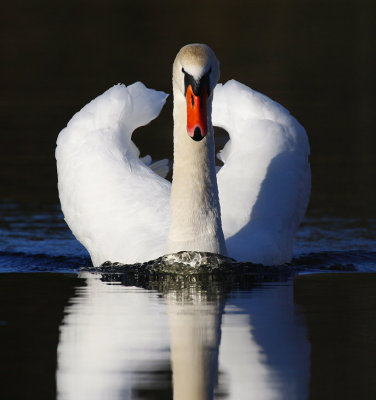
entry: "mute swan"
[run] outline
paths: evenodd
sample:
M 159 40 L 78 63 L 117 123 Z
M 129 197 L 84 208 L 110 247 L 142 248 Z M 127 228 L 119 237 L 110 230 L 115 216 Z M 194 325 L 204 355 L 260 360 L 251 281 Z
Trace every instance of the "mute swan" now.
M 140 158 L 138 149 L 131 139 L 132 132 L 157 117 L 168 95 L 146 88 L 140 81 L 129 86 L 116 85 L 88 104 L 72 118 L 58 136 L 56 152 L 59 196 L 65 220 L 76 237 L 88 250 L 95 267 L 106 261 L 127 263 L 144 262 L 166 254 L 183 250 L 206 251 L 230 256 L 238 260 L 273 265 L 290 262 L 295 232 L 306 210 L 310 192 L 309 144 L 305 130 L 285 108 L 263 95 L 234 80 L 216 85 L 219 78 L 219 64 L 212 50 L 207 45 L 193 44 L 181 48 L 173 64 L 174 126 L 174 167 L 172 184 L 160 176 L 166 172 L 166 162 L 162 161 L 152 164 L 150 156 Z M 213 124 L 227 130 L 230 139 L 218 156 L 225 164 L 216 175 Z

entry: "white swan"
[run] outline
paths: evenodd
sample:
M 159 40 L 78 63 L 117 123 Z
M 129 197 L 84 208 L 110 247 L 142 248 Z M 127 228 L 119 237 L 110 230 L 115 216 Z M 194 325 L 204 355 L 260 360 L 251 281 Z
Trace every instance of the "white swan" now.
M 129 263 L 148 261 L 167 253 L 183 250 L 205 251 L 227 254 L 235 259 L 273 265 L 285 263 L 291 259 L 295 232 L 305 212 L 310 192 L 309 144 L 305 130 L 285 108 L 261 94 L 233 80 L 216 86 L 219 76 L 219 64 L 212 50 L 206 45 L 196 44 L 183 47 L 176 57 L 173 68 L 174 120 L 174 168 L 172 185 L 155 172 L 164 173 L 167 165 L 163 161 L 152 164 L 150 157 L 139 159 L 139 151 L 130 138 L 137 127 L 147 124 L 158 115 L 168 95 L 146 88 L 140 81 L 129 86 L 116 85 L 84 107 L 59 134 L 56 151 L 59 195 L 65 219 L 75 236 L 89 251 L 93 264 L 97 266 L 106 261 Z M 218 157 L 225 163 L 216 175 L 212 120 L 214 125 L 222 127 L 228 131 L 230 139 Z

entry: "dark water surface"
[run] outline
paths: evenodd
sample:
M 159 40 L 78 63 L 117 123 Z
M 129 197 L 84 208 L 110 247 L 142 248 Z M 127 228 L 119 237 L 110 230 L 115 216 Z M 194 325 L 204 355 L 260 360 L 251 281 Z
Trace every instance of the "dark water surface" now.
M 81 0 L 63 2 L 14 0 L 0 3 L 0 238 L 0 399 L 170 399 L 233 399 L 376 399 L 376 294 L 376 156 L 375 114 L 376 104 L 376 3 L 370 0 L 292 1 L 209 1 L 198 4 L 163 1 Z M 56 137 L 74 113 L 92 99 L 118 82 L 128 84 L 140 80 L 150 87 L 171 93 L 171 65 L 179 47 L 192 42 L 209 43 L 221 61 L 221 82 L 234 78 L 278 101 L 291 111 L 307 130 L 311 144 L 312 192 L 309 210 L 297 236 L 293 262 L 278 276 L 224 280 L 218 278 L 130 280 L 123 275 L 83 272 L 82 268 L 91 266 L 88 254 L 66 228 L 58 203 L 54 154 Z M 134 135 L 142 153 L 161 158 L 172 158 L 172 101 L 171 96 L 158 119 Z M 223 141 L 223 133 L 217 132 L 217 141 Z

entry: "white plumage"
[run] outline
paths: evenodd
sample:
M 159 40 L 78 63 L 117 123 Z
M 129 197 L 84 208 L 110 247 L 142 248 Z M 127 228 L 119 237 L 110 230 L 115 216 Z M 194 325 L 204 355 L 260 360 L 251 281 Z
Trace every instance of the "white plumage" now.
M 157 117 L 165 102 L 167 94 L 146 88 L 141 82 L 128 86 L 116 85 L 92 101 L 73 117 L 66 128 L 61 131 L 58 138 L 56 152 L 59 194 L 64 215 L 67 223 L 76 237 L 88 249 L 94 265 L 99 265 L 105 261 L 128 263 L 148 261 L 164 254 L 170 226 L 170 183 L 152 170 L 166 173 L 166 163 L 162 162 L 150 167 L 151 158 L 139 159 L 139 151 L 131 139 L 132 132 Z M 273 265 L 288 262 L 292 256 L 292 249 L 295 232 L 305 212 L 310 192 L 309 144 L 305 130 L 281 105 L 233 80 L 223 85 L 217 85 L 213 94 L 212 116 L 213 124 L 222 127 L 228 131 L 230 139 L 219 156 L 224 163 L 217 176 L 223 230 L 229 255 L 235 259 Z
M 131 140 L 131 135 L 134 129 L 147 123 L 158 115 L 165 102 L 166 94 L 148 89 L 141 83 L 136 83 L 127 87 L 123 85 L 116 85 L 88 104 L 72 118 L 67 127 L 59 133 L 56 152 L 59 194 L 65 219 L 75 236 L 88 249 L 94 265 L 99 265 L 107 260 L 132 263 L 155 258 L 162 254 L 169 225 L 169 211 L 168 207 L 170 188 L 170 183 L 156 174 L 139 159 L 139 151 Z
M 236 259 L 261 263 L 269 265 L 276 265 L 290 261 L 296 229 L 303 218 L 309 200 L 310 190 L 309 144 L 305 130 L 286 109 L 265 96 L 233 80 L 223 85 L 219 85 L 215 88 L 213 107 L 213 124 L 227 130 L 231 139 L 218 156 L 225 163 L 217 175 L 222 215 L 222 223 L 229 254 Z

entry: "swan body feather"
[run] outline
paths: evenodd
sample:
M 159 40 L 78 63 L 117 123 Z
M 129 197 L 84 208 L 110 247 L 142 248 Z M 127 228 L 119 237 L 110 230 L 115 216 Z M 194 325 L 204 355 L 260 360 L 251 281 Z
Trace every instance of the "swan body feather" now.
M 167 98 L 165 93 L 146 88 L 141 82 L 128 86 L 117 84 L 92 101 L 76 114 L 59 134 L 56 151 L 59 196 L 66 222 L 76 237 L 88 250 L 95 266 L 107 261 L 127 263 L 145 262 L 169 252 L 183 250 L 211 251 L 211 246 L 202 249 L 176 247 L 176 241 L 171 246 L 171 219 L 179 210 L 179 204 L 170 211 L 171 183 L 164 179 L 168 167 L 165 159 L 153 164 L 149 155 L 141 159 L 139 150 L 131 139 L 133 131 L 158 116 Z M 218 189 L 221 214 L 207 217 L 214 225 L 221 221 L 226 245 L 219 239 L 215 252 L 225 253 L 225 245 L 230 256 L 238 260 L 274 265 L 291 261 L 295 232 L 305 213 L 310 193 L 309 145 L 305 130 L 285 108 L 267 97 L 234 80 L 216 86 L 208 113 L 212 115 L 213 125 L 227 129 L 230 139 L 218 156 L 224 163 L 217 174 Z M 193 233 L 184 229 L 174 236 L 184 239 Z M 197 216 L 206 219 L 208 212 Z M 195 183 L 187 183 L 186 190 Z M 175 164 L 178 152 L 175 147 Z M 194 143 L 187 135 L 187 140 Z
M 229 133 L 230 139 L 218 156 L 224 164 L 217 174 L 223 226 L 227 246 L 230 256 L 236 259 L 269 265 L 277 265 L 290 261 L 296 229 L 303 218 L 308 204 L 310 189 L 309 143 L 305 130 L 284 107 L 267 97 L 232 79 L 224 85 L 217 85 L 214 93 L 213 114 L 213 124 L 223 128 Z
M 94 265 L 99 265 L 107 260 L 131 263 L 152 259 L 163 254 L 165 244 L 162 238 L 166 239 L 169 226 L 169 209 L 170 183 L 157 174 L 139 158 L 139 151 L 131 139 L 132 132 L 138 127 L 147 124 L 158 115 L 165 102 L 167 95 L 147 88 L 139 82 L 129 86 L 116 85 L 92 101 L 73 117 L 66 128 L 59 134 L 56 151 L 59 196 L 66 222 L 76 237 L 88 249 Z

